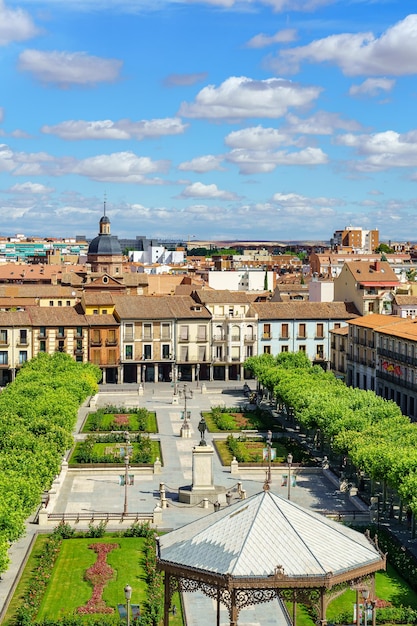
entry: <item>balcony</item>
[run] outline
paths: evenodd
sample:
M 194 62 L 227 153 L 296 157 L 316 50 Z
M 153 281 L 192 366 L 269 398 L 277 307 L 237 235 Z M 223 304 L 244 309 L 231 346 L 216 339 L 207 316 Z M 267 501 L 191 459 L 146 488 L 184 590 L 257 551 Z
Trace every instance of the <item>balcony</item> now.
M 381 379 L 396 385 L 400 387 L 409 389 L 417 393 L 417 384 L 403 379 L 395 375 L 390 374 L 384 371 L 377 371 L 376 374 L 377 379 Z
M 16 342 L 16 347 L 27 347 L 29 344 L 29 342 L 27 338 L 25 339 L 18 339 Z
M 48 333 L 45 331 L 41 331 L 40 333 L 39 331 L 38 338 L 40 340 L 44 340 L 48 338 Z
M 240 335 L 232 335 L 231 337 L 231 341 L 238 342 L 240 341 Z
M 189 340 L 190 340 L 188 336 L 186 337 L 179 337 L 178 341 L 181 343 L 182 341 L 182 343 L 189 342 Z
M 4 340 L 0 340 L 0 348 L 3 347 L 7 347 L 11 344 L 9 344 L 9 340 L 5 339 Z
M 290 336 L 287 334 L 288 335 L 282 334 L 279 336 L 279 340 L 281 341 L 285 341 L 290 340 Z
M 66 337 L 66 333 L 64 332 L 57 332 L 56 337 L 58 339 L 65 339 Z
M 91 339 L 90 344 L 93 347 L 101 347 L 102 345 L 102 340 L 100 339 Z
M 84 354 L 84 350 L 81 348 L 77 348 L 75 349 L 74 350 L 74 355 L 79 356 Z
M 133 342 L 134 340 L 134 335 L 131 333 L 126 333 L 124 336 L 124 341 L 127 342 Z
M 272 338 L 272 333 L 263 333 L 261 339 L 264 340 L 271 340 Z
M 251 343 L 256 342 L 256 335 L 250 334 L 252 335 L 245 335 L 244 338 L 244 342 L 247 343 Z
M 416 357 L 403 354 L 383 348 L 377 348 L 378 355 L 384 356 L 400 362 L 415 366 L 417 366 L 417 359 Z
M 215 334 L 212 339 L 214 343 L 215 342 L 224 342 L 225 340 L 225 339 L 224 335 L 220 334 Z
M 201 343 L 203 342 L 207 342 L 207 336 L 197 336 L 197 337 L 196 341 Z
M 107 338 L 105 342 L 105 345 L 108 346 L 116 346 L 118 345 L 118 341 L 117 338 Z

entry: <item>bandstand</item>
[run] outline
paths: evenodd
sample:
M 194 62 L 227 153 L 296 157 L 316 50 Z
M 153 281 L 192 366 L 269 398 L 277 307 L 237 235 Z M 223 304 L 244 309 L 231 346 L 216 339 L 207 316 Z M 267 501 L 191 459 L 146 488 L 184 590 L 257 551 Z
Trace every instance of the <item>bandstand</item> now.
M 295 624 L 297 602 L 315 606 L 322 626 L 326 623 L 326 609 L 330 600 L 339 594 L 344 585 L 355 589 L 358 603 L 360 590 L 367 590 L 370 603 L 375 598 L 374 573 L 385 568 L 386 558 L 368 536 L 274 494 L 267 490 L 161 536 L 158 541 L 158 567 L 165 575 L 164 626 L 168 626 L 172 596 L 175 591 L 186 592 L 201 591 L 217 602 L 217 626 L 220 626 L 220 604 L 226 605 L 229 613 L 230 626 L 237 626 L 240 609 L 277 598 L 283 603 L 285 599 L 293 604 L 292 616 L 287 620 Z

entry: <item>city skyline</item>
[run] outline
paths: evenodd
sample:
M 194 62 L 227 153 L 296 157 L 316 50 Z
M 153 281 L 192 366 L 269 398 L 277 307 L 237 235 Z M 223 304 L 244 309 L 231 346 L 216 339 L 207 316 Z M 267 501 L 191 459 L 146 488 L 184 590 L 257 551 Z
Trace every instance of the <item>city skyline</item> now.
M 105 197 L 113 233 L 122 238 L 140 235 L 183 240 L 329 240 L 335 230 L 351 225 L 379 230 L 380 240 L 414 240 L 410 225 L 417 212 L 417 131 L 413 117 L 417 94 L 413 79 L 417 73 L 417 16 L 410 1 L 378 0 L 72 0 L 0 0 L 0 61 L 3 89 L 0 95 L 0 235 L 96 236 Z

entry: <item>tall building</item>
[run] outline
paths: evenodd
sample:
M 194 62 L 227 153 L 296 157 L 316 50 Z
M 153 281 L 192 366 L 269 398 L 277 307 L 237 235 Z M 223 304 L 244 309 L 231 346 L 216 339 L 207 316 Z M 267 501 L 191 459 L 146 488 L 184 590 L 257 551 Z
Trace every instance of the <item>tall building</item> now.
M 99 224 L 99 234 L 89 244 L 87 256 L 87 261 L 90 265 L 93 273 L 107 274 L 114 277 L 121 276 L 123 269 L 123 257 L 121 247 L 117 237 L 111 234 L 110 225 L 110 220 L 106 214 L 106 206 L 104 203 L 104 214 L 101 218 Z
M 379 245 L 379 230 L 365 230 L 359 227 L 349 226 L 342 230 L 335 231 L 331 240 L 331 247 L 340 250 L 347 250 L 358 253 L 372 253 Z

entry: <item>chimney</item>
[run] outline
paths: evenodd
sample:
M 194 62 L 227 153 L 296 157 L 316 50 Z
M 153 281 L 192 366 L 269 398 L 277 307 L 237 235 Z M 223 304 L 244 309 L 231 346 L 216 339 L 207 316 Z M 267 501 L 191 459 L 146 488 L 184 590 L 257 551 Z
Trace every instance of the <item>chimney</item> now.
M 380 271 L 381 267 L 381 262 L 379 261 L 375 261 L 374 267 L 375 271 Z

